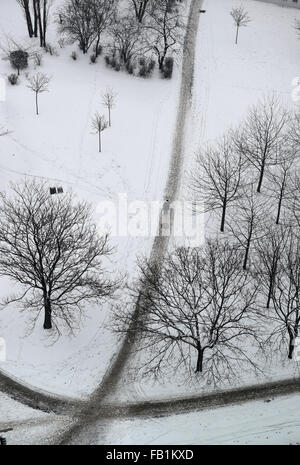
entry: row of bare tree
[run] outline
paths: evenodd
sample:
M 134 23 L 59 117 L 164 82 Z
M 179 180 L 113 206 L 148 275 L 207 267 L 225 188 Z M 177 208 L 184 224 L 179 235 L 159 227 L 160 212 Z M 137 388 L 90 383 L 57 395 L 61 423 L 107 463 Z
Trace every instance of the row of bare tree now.
M 45 48 L 46 44 L 47 31 L 49 16 L 49 12 L 52 0 L 17 0 L 23 11 L 26 21 L 28 32 L 30 38 L 35 37 L 40 37 L 40 46 Z
M 108 32 L 107 37 L 111 43 L 109 47 L 112 51 L 117 53 L 121 64 L 128 67 L 131 62 L 151 50 L 157 57 L 160 70 L 167 56 L 175 51 L 181 39 L 183 29 L 180 10 L 181 2 L 173 0 L 161 0 L 131 1 L 130 4 L 134 11 L 130 9 L 124 12 L 118 11 L 118 0 L 93 0 L 89 2 L 82 0 L 67 0 L 58 12 L 60 32 L 66 36 L 70 42 L 77 42 L 83 53 L 87 53 L 91 46 L 95 43 L 95 52 L 97 57 L 100 51 L 103 33 Z
M 238 130 L 232 130 L 217 142 L 199 153 L 197 157 L 196 164 L 189 178 L 190 194 L 202 207 L 204 212 L 221 212 L 221 232 L 225 231 L 226 220 L 228 216 L 236 217 L 245 210 L 251 210 L 254 216 L 258 218 L 258 213 L 254 215 L 254 211 L 261 212 L 262 217 L 264 209 L 275 214 L 275 221 L 278 225 L 282 216 L 283 209 L 292 213 L 298 217 L 299 202 L 297 197 L 300 180 L 300 174 L 297 170 L 297 164 L 300 153 L 300 119 L 299 114 L 293 114 L 281 105 L 276 97 L 272 95 L 267 97 L 257 105 L 251 108 L 245 121 Z M 228 228 L 232 227 L 229 220 Z
M 170 368 L 175 372 L 182 365 L 193 371 L 203 373 L 209 381 L 217 382 L 233 377 L 243 369 L 260 371 L 258 359 L 266 354 L 271 347 L 277 352 L 284 347 L 289 359 L 293 358 L 295 338 L 299 335 L 300 315 L 300 235 L 291 228 L 280 227 L 277 229 L 273 228 L 257 242 L 253 266 L 244 270 L 242 266 L 243 253 L 238 244 L 225 240 L 214 239 L 208 240 L 205 246 L 198 248 L 179 248 L 168 254 L 161 265 L 147 260 L 140 262 L 140 281 L 130 288 L 131 298 L 138 300 L 139 315 L 134 327 L 130 324 L 131 320 L 130 306 L 119 305 L 114 312 L 113 329 L 122 334 L 132 329 L 138 337 L 136 347 L 144 353 L 141 358 L 140 369 L 145 373 L 157 376 Z M 269 309 L 264 305 L 267 300 Z
M 293 358 L 295 339 L 300 333 L 300 173 L 297 166 L 300 150 L 300 117 L 286 109 L 273 94 L 251 108 L 243 124 L 203 151 L 197 156 L 195 168 L 188 174 L 189 193 L 202 212 L 216 212 L 220 214 L 222 235 L 216 232 L 213 221 L 206 246 L 193 248 L 179 248 L 168 254 L 161 265 L 144 259 L 140 264 L 141 280 L 130 289 L 131 296 L 139 301 L 139 317 L 134 329 L 139 335 L 137 347 L 146 350 L 141 358 L 143 371 L 158 375 L 161 370 L 171 366 L 176 370 L 181 365 L 186 365 L 197 372 L 203 372 L 215 382 L 239 372 L 242 361 L 246 367 L 258 370 L 256 349 L 260 354 L 274 343 L 277 350 L 284 344 L 289 359 Z M 130 329 L 130 311 L 123 306 L 115 311 L 116 331 L 123 332 Z

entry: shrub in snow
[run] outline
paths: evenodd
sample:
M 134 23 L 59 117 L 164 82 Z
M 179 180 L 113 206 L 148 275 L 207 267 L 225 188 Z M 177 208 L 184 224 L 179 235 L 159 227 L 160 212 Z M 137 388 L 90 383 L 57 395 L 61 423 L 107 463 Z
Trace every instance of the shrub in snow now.
M 96 46 L 94 46 L 93 49 L 93 51 L 96 56 L 97 57 L 101 55 L 103 51 L 103 47 L 100 45 Z
M 148 63 L 148 70 L 149 74 L 152 73 L 155 67 L 155 60 L 151 59 L 150 59 Z
M 63 49 L 66 45 L 67 42 L 65 38 L 61 37 L 57 42 L 60 48 Z
M 111 65 L 110 60 L 111 62 L 110 56 L 106 55 L 104 59 L 105 59 L 105 62 L 107 66 L 110 66 Z
M 125 68 L 127 72 L 131 75 L 135 74 L 134 73 L 135 66 L 130 60 L 127 64 L 126 62 L 126 66 Z
M 41 66 L 42 64 L 43 59 L 43 55 L 42 54 L 37 52 L 37 53 L 34 54 L 33 58 L 35 66 Z
M 56 47 L 48 43 L 45 45 L 45 49 L 46 53 L 48 53 L 52 56 L 57 56 L 59 55 L 58 51 Z
M 92 54 L 90 57 L 90 62 L 94 64 L 96 63 L 97 59 L 97 58 L 96 54 Z
M 169 57 L 165 59 L 165 62 L 162 71 L 163 76 L 165 79 L 169 79 L 172 78 L 174 63 L 174 59 L 171 57 Z
M 151 59 L 151 60 L 144 58 L 140 58 L 139 61 L 139 70 L 138 75 L 141 77 L 147 77 L 151 75 L 155 66 L 155 64 L 154 60 Z
M 78 56 L 76 51 L 73 51 L 71 55 L 71 57 L 75 62 L 77 60 Z
M 9 57 L 10 63 L 12 67 L 18 71 L 18 75 L 20 74 L 20 70 L 24 69 L 28 67 L 28 60 L 29 56 L 28 52 L 27 52 L 23 50 L 18 50 L 10 52 Z
M 10 74 L 8 77 L 8 81 L 9 81 L 11 85 L 16 85 L 18 82 L 18 75 L 14 73 Z

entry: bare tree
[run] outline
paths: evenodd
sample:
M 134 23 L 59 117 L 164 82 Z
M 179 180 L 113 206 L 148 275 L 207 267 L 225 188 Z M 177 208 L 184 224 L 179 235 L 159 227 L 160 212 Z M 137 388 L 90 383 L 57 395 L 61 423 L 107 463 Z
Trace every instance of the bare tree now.
M 45 92 L 48 91 L 49 85 L 51 78 L 45 74 L 40 72 L 36 74 L 27 78 L 28 83 L 27 87 L 32 90 L 35 94 L 36 108 L 36 114 L 39 115 L 39 103 L 38 98 L 40 94 Z
M 111 112 L 116 103 L 116 93 L 111 89 L 107 89 L 105 93 L 102 96 L 102 102 L 104 106 L 108 109 L 108 115 L 109 117 L 108 122 L 110 128 L 111 126 Z
M 29 37 L 32 38 L 34 34 L 32 19 L 30 9 L 30 0 L 17 0 L 18 3 L 21 7 L 24 13 L 26 20 L 27 27 L 28 31 Z
M 179 8 L 174 6 L 174 1 L 166 0 L 156 0 L 149 11 L 149 18 L 146 27 L 149 31 L 148 38 L 148 46 L 157 56 L 159 68 L 162 72 L 167 55 L 176 51 L 177 47 L 181 42 L 184 31 L 184 28 Z
M 266 308 L 270 309 L 271 300 L 274 290 L 275 279 L 282 263 L 282 258 L 289 240 L 290 232 L 290 228 L 285 225 L 279 225 L 278 227 L 274 227 L 274 223 L 269 222 L 264 225 L 265 231 L 258 239 L 255 244 L 255 251 L 257 256 L 257 260 L 255 260 L 255 265 L 257 278 L 261 284 L 261 289 L 266 297 Z
M 244 350 L 245 345 L 242 341 L 247 337 L 255 337 L 255 331 L 252 319 L 252 309 L 255 299 L 257 288 L 247 271 L 243 272 L 240 265 L 240 252 L 227 242 L 209 241 L 204 248 L 180 248 L 169 254 L 161 265 L 146 260 L 140 264 L 141 281 L 132 290 L 133 298 L 138 297 L 139 317 L 133 330 L 137 332 L 139 337 L 138 346 L 147 350 L 148 359 L 143 367 L 149 373 L 159 374 L 163 367 L 173 365 L 174 371 L 183 364 L 199 373 L 204 373 L 215 379 L 225 376 L 234 375 L 234 364 L 246 360 L 252 365 Z M 121 306 L 114 314 L 114 326 L 116 331 L 127 331 L 131 316 Z
M 268 209 L 266 200 L 258 196 L 252 184 L 250 184 L 245 190 L 243 195 L 236 204 L 234 210 L 230 212 L 230 219 L 228 222 L 228 227 L 232 235 L 241 248 L 244 254 L 243 261 L 243 268 L 245 271 L 248 267 L 248 264 L 251 246 L 255 244 L 258 239 L 265 233 L 264 224 L 268 217 Z
M 20 302 L 22 308 L 34 313 L 34 324 L 42 310 L 44 314 L 44 329 L 58 328 L 59 322 L 65 325 L 72 331 L 84 309 L 84 303 L 89 302 L 99 303 L 111 295 L 115 288 L 115 284 L 106 274 L 103 268 L 103 261 L 110 253 L 107 236 L 99 236 L 96 227 L 91 220 L 91 208 L 85 203 L 75 203 L 71 193 L 60 196 L 51 196 L 46 185 L 33 181 L 12 186 L 12 195 L 0 194 L 1 207 L 0 216 L 1 220 L 0 243 L 0 274 L 21 285 L 22 289 L 18 294 L 7 298 L 6 304 Z
M 91 124 L 93 132 L 96 134 L 98 134 L 99 148 L 99 154 L 102 150 L 102 138 L 101 140 L 102 133 L 107 127 L 108 125 L 106 120 L 104 116 L 99 114 L 100 113 L 96 113 L 92 121 L 92 124 Z
M 108 29 L 113 23 L 115 19 L 116 11 L 116 0 L 91 0 L 92 7 L 93 13 L 93 26 L 95 37 L 96 44 L 95 47 L 95 52 L 97 58 L 100 52 L 100 45 L 101 37 L 104 31 Z
M 63 6 L 58 10 L 59 24 L 59 29 L 60 33 L 66 34 L 71 43 L 78 42 L 80 48 L 85 55 L 91 46 L 95 39 L 94 16 L 95 1 L 75 0 L 66 0 Z
M 188 182 L 190 186 L 189 190 L 193 198 L 204 203 L 204 211 L 217 211 L 221 210 L 222 214 L 221 223 L 221 232 L 224 232 L 227 209 L 232 204 L 236 203 L 243 193 L 242 187 L 244 182 L 243 177 L 243 173 L 245 166 L 242 154 L 235 149 L 230 136 L 224 136 L 216 145 L 208 148 L 204 153 L 200 153 L 197 158 L 195 168 L 191 173 Z
M 248 13 L 244 8 L 242 5 L 240 6 L 232 9 L 230 13 L 234 21 L 236 28 L 236 37 L 235 42 L 237 45 L 238 41 L 239 31 L 240 27 L 246 27 L 251 21 L 251 19 Z
M 300 240 L 299 235 L 292 232 L 289 236 L 289 241 L 282 256 L 282 264 L 279 268 L 275 276 L 274 283 L 271 296 L 273 305 L 267 317 L 271 328 L 270 340 L 274 339 L 281 344 L 288 344 L 288 358 L 293 359 L 294 345 L 295 338 L 299 336 L 300 320 Z
M 291 216 L 290 217 L 291 222 L 296 226 L 300 227 L 300 173 L 298 169 L 293 175 L 291 178 L 291 184 L 290 195 L 288 204 L 288 208 L 290 212 Z
M 277 226 L 280 222 L 283 207 L 286 205 L 287 208 L 293 197 L 292 186 L 293 169 L 295 166 L 296 157 L 291 156 L 285 159 L 280 163 L 275 166 L 273 170 L 271 169 L 268 175 L 269 182 L 267 186 L 268 195 L 275 200 L 277 204 L 276 221 Z M 290 150 L 287 154 L 291 155 Z
M 281 105 L 279 101 L 273 94 L 266 97 L 258 104 L 250 109 L 248 116 L 241 130 L 236 138 L 236 145 L 238 150 L 248 159 L 250 163 L 259 173 L 259 179 L 257 188 L 257 192 L 261 192 L 262 185 L 266 169 L 279 162 L 278 155 L 278 147 L 283 147 L 288 129 L 289 118 L 290 119 L 288 111 Z
M 300 113 L 298 112 L 293 113 L 295 114 L 290 114 L 289 125 L 288 133 L 286 138 L 289 145 L 294 151 L 294 154 L 295 152 L 298 158 L 300 154 L 300 142 L 299 144 L 300 138 Z
M 138 20 L 141 24 L 143 20 L 149 6 L 150 6 L 151 0 L 131 0 L 131 2 L 133 6 L 137 20 Z
M 118 54 L 120 61 L 123 66 L 127 66 L 139 56 L 145 50 L 146 46 L 143 38 L 141 25 L 136 22 L 135 18 L 129 16 L 116 20 L 110 29 L 111 35 L 113 42 L 113 52 L 116 52 Z

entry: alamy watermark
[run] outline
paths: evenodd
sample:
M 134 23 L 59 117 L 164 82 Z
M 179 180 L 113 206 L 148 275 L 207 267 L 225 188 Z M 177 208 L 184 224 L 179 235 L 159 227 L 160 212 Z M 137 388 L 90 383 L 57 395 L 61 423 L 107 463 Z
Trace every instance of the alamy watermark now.
M 99 203 L 97 207 L 98 227 L 100 233 L 104 233 L 109 232 L 112 237 L 155 237 L 159 236 L 168 237 L 170 236 L 188 240 L 191 245 L 199 245 L 204 236 L 204 219 L 201 213 L 203 209 L 199 203 L 187 201 L 174 201 L 172 202 L 167 199 L 163 201 L 152 201 L 148 202 L 140 200 L 129 200 L 126 193 L 120 193 L 116 201 L 107 200 Z

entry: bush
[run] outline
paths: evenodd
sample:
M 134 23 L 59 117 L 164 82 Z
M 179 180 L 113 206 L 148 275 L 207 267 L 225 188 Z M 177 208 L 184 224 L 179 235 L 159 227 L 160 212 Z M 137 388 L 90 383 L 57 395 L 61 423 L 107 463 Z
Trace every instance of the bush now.
M 71 57 L 75 62 L 77 60 L 78 56 L 76 51 L 73 51 L 71 55 Z
M 94 54 L 97 56 L 101 56 L 103 51 L 103 47 L 100 45 L 98 47 L 94 46 L 93 49 Z
M 130 60 L 126 63 L 126 67 L 125 67 L 127 72 L 129 73 L 127 74 L 133 75 L 134 73 L 135 66 Z
M 42 64 L 43 59 L 43 55 L 40 53 L 36 52 L 33 57 L 35 66 L 41 66 Z
M 150 58 L 148 65 L 148 70 L 149 74 L 152 73 L 155 67 L 155 60 L 151 59 Z
M 97 58 L 96 54 L 92 54 L 90 57 L 90 59 L 91 63 L 95 64 L 97 60 Z
M 45 47 L 46 54 L 47 53 L 48 53 L 52 56 L 58 56 L 59 54 L 56 47 L 48 43 L 47 43 Z
M 151 75 L 155 66 L 155 64 L 154 60 L 150 59 L 151 60 L 144 58 L 140 58 L 139 61 L 139 70 L 138 75 L 141 77 L 147 77 Z
M 11 85 L 16 85 L 18 82 L 18 75 L 14 73 L 10 74 L 8 77 L 8 81 L 9 81 Z
M 167 57 L 169 58 L 166 58 L 162 72 L 163 76 L 165 79 L 169 79 L 172 78 L 174 63 L 174 59 L 171 57 Z
M 28 52 L 27 52 L 23 50 L 18 50 L 10 52 L 9 59 L 12 67 L 18 71 L 18 75 L 20 74 L 20 70 L 24 69 L 28 67 L 28 60 L 29 56 Z
M 110 60 L 110 66 L 113 68 L 115 68 L 117 64 L 117 61 L 115 57 L 112 57 Z
M 57 41 L 57 42 L 60 48 L 63 49 L 66 45 L 66 39 L 62 37 Z
M 146 66 L 140 65 L 138 75 L 141 77 L 147 77 L 148 73 L 147 68 Z

